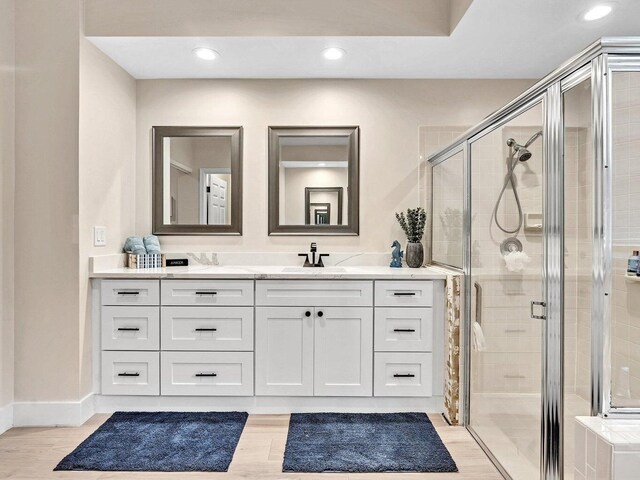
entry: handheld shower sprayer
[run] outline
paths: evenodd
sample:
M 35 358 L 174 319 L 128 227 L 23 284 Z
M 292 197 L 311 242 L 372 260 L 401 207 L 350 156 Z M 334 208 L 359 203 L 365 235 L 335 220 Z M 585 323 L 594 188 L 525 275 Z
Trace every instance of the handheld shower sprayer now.
M 528 139 L 524 145 L 518 144 L 513 138 L 509 138 L 506 143 L 509 148 L 509 155 L 507 161 L 507 172 L 502 189 L 496 202 L 493 212 L 492 219 L 501 231 L 508 234 L 517 234 L 522 227 L 523 221 L 523 214 L 519 196 L 516 184 L 514 171 L 518 162 L 525 162 L 531 159 L 533 155 L 527 148 L 543 135 L 542 131 L 538 131 Z M 497 212 L 506 190 L 510 183 L 511 185 L 518 211 L 518 227 L 512 230 L 507 229 L 500 224 L 497 216 Z

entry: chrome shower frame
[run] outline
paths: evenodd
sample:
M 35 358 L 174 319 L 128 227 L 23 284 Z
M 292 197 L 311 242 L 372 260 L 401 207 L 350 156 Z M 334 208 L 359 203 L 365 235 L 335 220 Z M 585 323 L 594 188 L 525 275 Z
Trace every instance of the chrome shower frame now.
M 477 435 L 470 429 L 471 315 L 471 143 L 505 124 L 541 101 L 544 117 L 543 133 L 545 144 L 543 197 L 545 201 L 543 284 L 547 315 L 543 341 L 541 479 L 546 480 L 563 479 L 563 433 L 564 285 L 563 251 L 564 247 L 564 167 L 563 158 L 564 130 L 563 93 L 591 77 L 594 174 L 593 179 L 593 231 L 591 385 L 591 414 L 606 416 L 640 416 L 640 408 L 619 408 L 611 404 L 611 331 L 612 249 L 612 156 L 611 94 L 612 74 L 619 71 L 640 72 L 640 37 L 606 37 L 597 41 L 552 72 L 515 99 L 480 122 L 451 143 L 428 157 L 428 162 L 434 166 L 461 152 L 464 156 L 464 222 L 463 266 L 464 280 L 463 300 L 461 405 L 462 420 L 505 477 L 509 477 Z

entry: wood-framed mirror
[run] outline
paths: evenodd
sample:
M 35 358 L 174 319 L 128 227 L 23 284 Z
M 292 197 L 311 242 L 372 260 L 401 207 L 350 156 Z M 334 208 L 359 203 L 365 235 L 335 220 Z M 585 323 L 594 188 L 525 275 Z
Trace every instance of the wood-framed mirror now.
M 152 130 L 153 156 L 153 233 L 159 235 L 242 235 L 242 127 L 153 126 Z
M 359 235 L 359 126 L 338 127 L 269 127 L 269 235 Z

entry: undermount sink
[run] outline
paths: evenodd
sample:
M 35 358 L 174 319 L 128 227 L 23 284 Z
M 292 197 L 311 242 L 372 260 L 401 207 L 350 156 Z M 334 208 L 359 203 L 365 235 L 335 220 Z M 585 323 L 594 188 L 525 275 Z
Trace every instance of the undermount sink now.
M 346 271 L 344 267 L 284 267 L 282 270 L 283 273 L 340 273 Z

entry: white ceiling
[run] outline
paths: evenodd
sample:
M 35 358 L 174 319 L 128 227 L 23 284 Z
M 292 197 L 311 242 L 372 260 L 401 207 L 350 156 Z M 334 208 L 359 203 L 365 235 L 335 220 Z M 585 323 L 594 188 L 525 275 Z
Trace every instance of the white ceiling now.
M 640 0 L 599 1 L 595 0 L 475 0 L 450 37 L 132 37 L 89 37 L 91 41 L 137 79 L 167 78 L 540 78 L 602 36 L 640 36 Z M 611 3 L 615 8 L 610 16 L 595 22 L 582 22 L 581 14 L 596 3 Z M 219 52 L 220 57 L 211 63 L 192 56 L 192 49 L 199 46 L 208 46 Z M 336 61 L 325 60 L 320 52 L 328 46 L 337 46 L 348 52 L 345 57 Z

